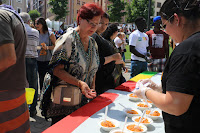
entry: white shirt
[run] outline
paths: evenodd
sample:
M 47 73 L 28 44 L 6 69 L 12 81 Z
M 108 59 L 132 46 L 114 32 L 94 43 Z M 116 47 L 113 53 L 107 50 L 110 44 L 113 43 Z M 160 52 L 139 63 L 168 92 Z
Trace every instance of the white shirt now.
M 120 48 L 119 44 L 123 43 L 122 42 L 122 40 L 118 37 L 117 36 L 114 40 L 115 46 L 118 48 Z
M 28 36 L 27 40 L 27 44 L 25 56 L 31 58 L 37 58 L 38 56 L 37 47 L 39 44 L 39 31 L 33 28 L 32 28 L 27 24 L 25 24 L 26 31 L 27 33 L 27 38 Z
M 145 33 L 138 31 L 140 30 L 136 30 L 130 34 L 129 39 L 129 45 L 134 46 L 135 46 L 135 49 L 140 53 L 144 55 L 147 53 L 147 49 L 146 48 L 150 45 L 148 44 L 149 40 L 148 35 Z M 131 55 L 131 59 L 133 60 L 144 61 L 145 63 L 145 59 L 137 56 L 132 53 Z

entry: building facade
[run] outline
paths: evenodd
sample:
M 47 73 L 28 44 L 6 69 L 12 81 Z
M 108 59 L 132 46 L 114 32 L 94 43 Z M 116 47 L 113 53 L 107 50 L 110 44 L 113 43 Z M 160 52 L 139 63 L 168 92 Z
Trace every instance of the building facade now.
M 160 9 L 165 0 L 154 0 L 154 16 L 158 16 L 159 14 Z
M 23 12 L 27 12 L 27 0 L 3 0 L 3 4 L 11 5 L 18 13 Z

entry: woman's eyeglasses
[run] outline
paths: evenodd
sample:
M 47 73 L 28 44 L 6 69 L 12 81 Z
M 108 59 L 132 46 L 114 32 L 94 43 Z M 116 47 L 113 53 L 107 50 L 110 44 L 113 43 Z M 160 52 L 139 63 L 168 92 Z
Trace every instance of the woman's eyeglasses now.
M 160 25 L 164 30 L 166 28 L 166 24 L 169 22 L 172 17 L 174 17 L 174 15 L 173 15 L 170 17 L 169 18 L 166 22 L 165 20 L 165 23 Z
M 36 25 L 39 25 L 41 23 L 37 22 Z
M 99 25 L 100 24 L 96 24 L 87 19 L 85 20 L 93 27 L 95 27 Z

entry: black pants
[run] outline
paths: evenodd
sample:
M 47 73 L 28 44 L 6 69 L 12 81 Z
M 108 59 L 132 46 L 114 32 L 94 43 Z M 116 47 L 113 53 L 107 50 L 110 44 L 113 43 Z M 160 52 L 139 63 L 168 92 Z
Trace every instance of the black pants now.
M 43 85 L 44 77 L 46 73 L 47 71 L 48 73 L 48 67 L 49 61 L 37 61 L 38 67 L 39 78 L 40 86 L 40 92 L 41 92 Z
M 51 126 L 59 121 L 65 117 L 67 116 L 65 115 L 60 115 L 62 116 L 58 116 L 52 117 L 52 119 Z

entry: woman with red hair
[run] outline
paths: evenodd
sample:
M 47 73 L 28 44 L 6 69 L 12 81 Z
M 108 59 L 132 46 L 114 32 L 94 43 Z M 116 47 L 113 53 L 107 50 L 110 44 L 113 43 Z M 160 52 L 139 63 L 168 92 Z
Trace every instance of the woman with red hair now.
M 100 21 L 103 10 L 95 4 L 86 4 L 81 7 L 78 12 L 77 19 L 78 27 L 66 33 L 57 40 L 56 45 L 54 49 L 52 58 L 49 65 L 53 72 L 54 77 L 53 80 L 53 88 L 61 84 L 68 84 L 73 85 L 79 87 L 82 93 L 82 100 L 79 105 L 71 106 L 65 106 L 51 102 L 48 108 L 46 117 L 52 118 L 52 125 L 73 112 L 88 102 L 88 98 L 91 99 L 96 97 L 95 84 L 95 76 L 98 69 L 99 63 L 99 58 L 97 50 L 97 45 L 95 41 L 91 36 L 96 31 Z

